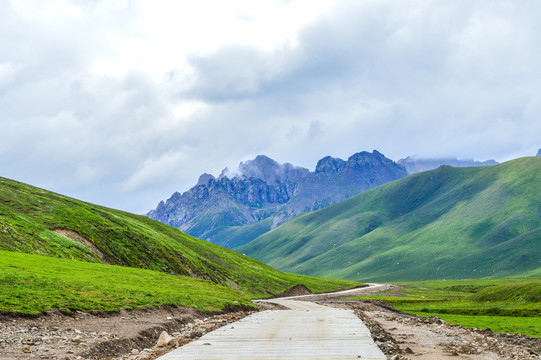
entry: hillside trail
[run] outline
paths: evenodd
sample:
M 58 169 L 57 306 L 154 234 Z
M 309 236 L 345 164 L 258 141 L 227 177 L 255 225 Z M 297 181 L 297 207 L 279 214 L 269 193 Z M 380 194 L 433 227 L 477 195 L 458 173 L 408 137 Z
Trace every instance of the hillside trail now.
M 267 310 L 249 316 L 235 323 L 223 327 L 207 334 L 199 339 L 158 358 L 162 360 L 196 359 L 200 360 L 239 359 L 350 359 L 385 360 L 385 356 L 374 342 L 368 329 L 353 311 L 326 306 L 299 300 L 310 298 L 310 295 L 304 295 L 260 301 L 277 304 L 288 310 Z M 348 290 L 340 293 L 344 296 L 356 290 Z

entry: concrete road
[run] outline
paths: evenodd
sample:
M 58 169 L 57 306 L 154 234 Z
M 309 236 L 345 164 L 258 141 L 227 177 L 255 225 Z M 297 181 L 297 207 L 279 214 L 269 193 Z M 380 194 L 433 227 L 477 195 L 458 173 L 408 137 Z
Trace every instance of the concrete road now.
M 209 333 L 197 340 L 162 356 L 157 360 L 171 360 L 190 359 L 194 360 L 227 359 L 362 359 L 385 360 L 385 356 L 374 343 L 367 328 L 353 311 L 328 307 L 309 302 L 286 299 L 274 299 L 270 301 L 287 307 L 291 310 L 277 310 L 260 312 Z

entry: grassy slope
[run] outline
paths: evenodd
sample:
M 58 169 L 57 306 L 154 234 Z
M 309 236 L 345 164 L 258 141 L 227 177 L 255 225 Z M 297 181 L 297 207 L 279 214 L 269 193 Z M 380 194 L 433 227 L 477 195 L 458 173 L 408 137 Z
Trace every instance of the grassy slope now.
M 300 282 L 316 292 L 355 286 L 357 283 L 328 279 L 308 277 L 280 272 L 266 265 L 230 250 L 189 236 L 176 229 L 144 217 L 87 203 L 4 178 L 0 178 L 0 250 L 6 250 L 99 263 L 104 262 L 100 257 L 78 242 L 53 231 L 58 228 L 74 231 L 94 244 L 104 255 L 107 262 L 113 264 L 159 271 L 172 274 L 185 275 L 206 279 L 253 296 L 264 296 L 270 293 L 280 292 Z
M 245 244 L 259 236 L 271 230 L 274 218 L 273 216 L 272 216 L 255 223 L 241 226 L 226 226 L 216 227 L 204 235 L 215 243 L 228 248 L 233 248 Z M 219 241 L 216 239 L 222 239 Z
M 300 216 L 280 226 L 237 250 L 280 269 L 307 274 L 369 281 L 397 281 L 452 278 L 470 278 L 491 276 L 540 275 L 539 259 L 541 255 L 541 158 L 530 157 L 515 160 L 495 166 L 476 168 L 459 168 L 445 167 L 411 176 L 376 188 L 322 210 Z
M 482 279 L 413 282 L 400 283 L 406 287 L 398 291 L 407 297 L 397 297 L 395 289 L 391 292 L 396 296 L 367 296 L 354 298 L 376 298 L 382 300 L 403 311 L 424 316 L 432 316 L 436 315 L 451 323 L 459 324 L 467 327 L 490 328 L 496 332 L 519 333 L 531 336 L 541 337 L 541 277 L 526 277 L 522 278 Z
M 221 310 L 229 305 L 253 306 L 248 295 L 216 284 L 209 281 L 186 276 L 172 275 L 157 271 L 93 263 L 6 251 L 0 251 L 0 311 L 30 314 L 38 314 L 54 309 L 61 309 L 67 312 L 74 310 L 87 311 L 117 311 L 121 308 L 127 309 L 142 308 L 165 305 L 190 307 L 205 311 L 214 311 Z

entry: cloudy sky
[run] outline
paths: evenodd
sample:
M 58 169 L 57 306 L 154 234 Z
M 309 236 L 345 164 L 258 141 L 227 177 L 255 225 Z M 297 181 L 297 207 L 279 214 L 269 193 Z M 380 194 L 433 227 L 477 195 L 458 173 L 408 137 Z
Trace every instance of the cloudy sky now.
M 506 160 L 535 154 L 541 145 L 541 1 L 377 0 L 337 1 L 292 0 L 200 1 L 0 0 L 0 175 L 96 203 L 143 214 L 176 191 L 186 191 L 204 171 L 217 175 L 226 166 L 233 168 L 258 154 L 313 169 L 318 159 L 328 155 L 345 158 L 358 151 L 376 149 L 395 161 L 408 155 Z

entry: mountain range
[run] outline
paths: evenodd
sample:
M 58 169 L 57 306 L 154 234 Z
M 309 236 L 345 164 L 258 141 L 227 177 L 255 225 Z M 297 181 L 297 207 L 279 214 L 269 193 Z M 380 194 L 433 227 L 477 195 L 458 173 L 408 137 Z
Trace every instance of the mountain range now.
M 165 202 L 160 202 L 156 209 L 149 212 L 146 216 L 180 229 L 192 235 L 226 247 L 239 246 L 270 230 L 283 222 L 301 214 L 323 208 L 375 187 L 409 175 L 403 167 L 375 150 L 371 152 L 359 152 L 344 160 L 328 156 L 319 160 L 313 172 L 307 169 L 289 164 L 280 164 L 266 156 L 260 155 L 254 159 L 240 163 L 237 175 L 228 178 L 226 170 L 217 178 L 209 174 L 201 175 L 196 186 L 182 194 L 176 192 Z
M 499 276 L 540 275 L 541 245 L 541 157 L 525 157 L 493 166 L 458 168 L 443 166 L 435 170 L 422 172 L 375 188 L 324 209 L 298 216 L 236 250 L 283 270 L 297 273 L 367 281 L 444 279 L 449 278 L 473 278 Z

